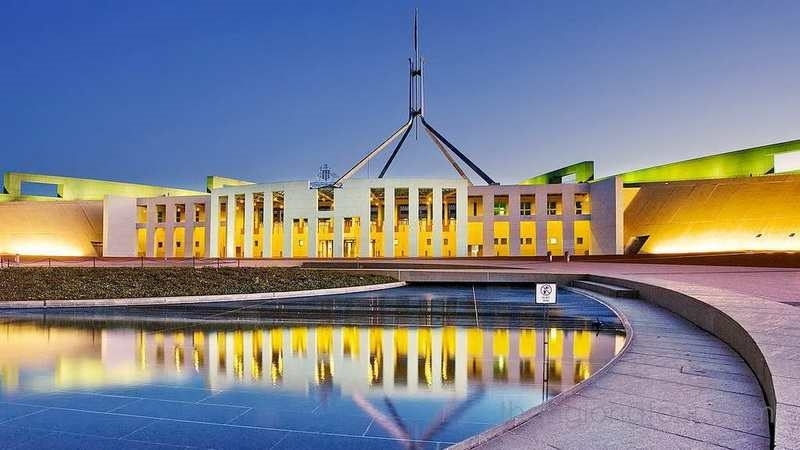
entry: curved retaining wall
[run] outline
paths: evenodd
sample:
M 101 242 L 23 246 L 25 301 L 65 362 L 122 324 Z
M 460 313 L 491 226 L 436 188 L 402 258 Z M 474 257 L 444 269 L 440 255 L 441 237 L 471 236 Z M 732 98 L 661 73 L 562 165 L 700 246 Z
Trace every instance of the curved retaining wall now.
M 0 309 L 55 308 L 117 307 L 173 305 L 205 303 L 281 299 L 321 296 L 365 292 L 387 289 L 405 286 L 405 281 L 363 286 L 310 290 L 263 293 L 193 296 L 165 297 L 139 298 L 72 300 L 13 301 L 0 302 Z
M 720 309 L 706 302 L 682 292 L 651 284 L 627 279 L 605 276 L 590 275 L 586 277 L 591 281 L 616 285 L 636 289 L 639 293 L 639 298 L 675 313 L 725 342 L 739 354 L 751 368 L 764 392 L 765 400 L 770 410 L 769 419 L 773 447 L 785 447 L 794 448 L 796 442 L 785 442 L 777 437 L 776 419 L 780 413 L 772 374 L 765 355 L 753 337 L 743 325 Z

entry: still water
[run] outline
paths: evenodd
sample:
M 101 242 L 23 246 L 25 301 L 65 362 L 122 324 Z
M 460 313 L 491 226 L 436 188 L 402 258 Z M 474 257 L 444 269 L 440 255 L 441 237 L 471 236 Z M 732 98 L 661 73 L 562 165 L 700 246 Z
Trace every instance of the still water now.
M 541 309 L 530 305 L 529 286 L 480 287 L 474 296 L 469 286 L 416 287 L 299 302 L 223 305 L 153 309 L 23 312 L 0 315 L 0 435 L 20 448 L 71 447 L 79 441 L 82 448 L 150 448 L 156 444 L 213 448 L 442 448 L 496 425 L 583 381 L 612 358 L 623 346 L 625 335 L 614 315 L 594 301 L 570 292 L 560 292 L 562 305 L 549 311 L 546 323 Z M 396 315 L 370 307 L 378 299 L 397 307 Z

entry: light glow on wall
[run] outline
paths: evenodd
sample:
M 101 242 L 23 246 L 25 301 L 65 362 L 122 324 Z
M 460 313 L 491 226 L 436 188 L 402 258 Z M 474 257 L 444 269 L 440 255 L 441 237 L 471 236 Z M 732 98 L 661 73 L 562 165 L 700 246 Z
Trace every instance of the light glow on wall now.
M 11 242 L 4 248 L 0 249 L 0 253 L 19 255 L 48 256 L 88 256 L 84 250 L 77 246 L 57 240 L 52 237 L 31 237 L 24 240 Z
M 693 253 L 716 252 L 745 251 L 800 251 L 800 237 L 791 237 L 787 234 L 771 234 L 765 233 L 756 238 L 755 234 L 745 236 L 741 233 L 725 233 L 721 231 L 684 236 L 679 239 L 665 240 L 654 246 L 650 249 L 650 253 L 662 254 L 671 253 Z

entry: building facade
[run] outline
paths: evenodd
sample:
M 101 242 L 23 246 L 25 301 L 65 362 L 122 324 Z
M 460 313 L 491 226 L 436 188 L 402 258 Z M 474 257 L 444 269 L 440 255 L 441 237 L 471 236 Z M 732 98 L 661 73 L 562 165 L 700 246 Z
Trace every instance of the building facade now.
M 351 179 L 340 188 L 311 188 L 307 181 L 226 186 L 214 189 L 205 196 L 153 197 L 133 199 L 121 197 L 106 197 L 105 256 L 268 258 L 363 258 L 522 256 L 601 253 L 606 248 L 613 254 L 622 243 L 614 215 L 592 211 L 594 191 L 600 205 L 612 204 L 622 191 L 610 180 L 593 186 L 588 184 L 470 186 L 464 179 L 398 179 Z M 593 213 L 600 219 L 593 222 Z

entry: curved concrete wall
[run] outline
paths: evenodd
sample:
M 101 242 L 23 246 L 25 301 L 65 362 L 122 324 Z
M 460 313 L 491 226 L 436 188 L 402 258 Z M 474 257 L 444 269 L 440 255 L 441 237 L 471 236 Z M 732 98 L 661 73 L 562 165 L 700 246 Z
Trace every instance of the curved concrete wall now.
M 775 445 L 775 420 L 778 406 L 773 378 L 765 356 L 752 336 L 740 323 L 718 308 L 691 296 L 671 289 L 645 283 L 619 278 L 605 276 L 589 275 L 588 280 L 626 287 L 638 290 L 640 298 L 674 313 L 693 323 L 702 329 L 717 337 L 739 353 L 754 373 L 763 390 L 767 405 L 770 409 L 769 419 L 773 445 Z

